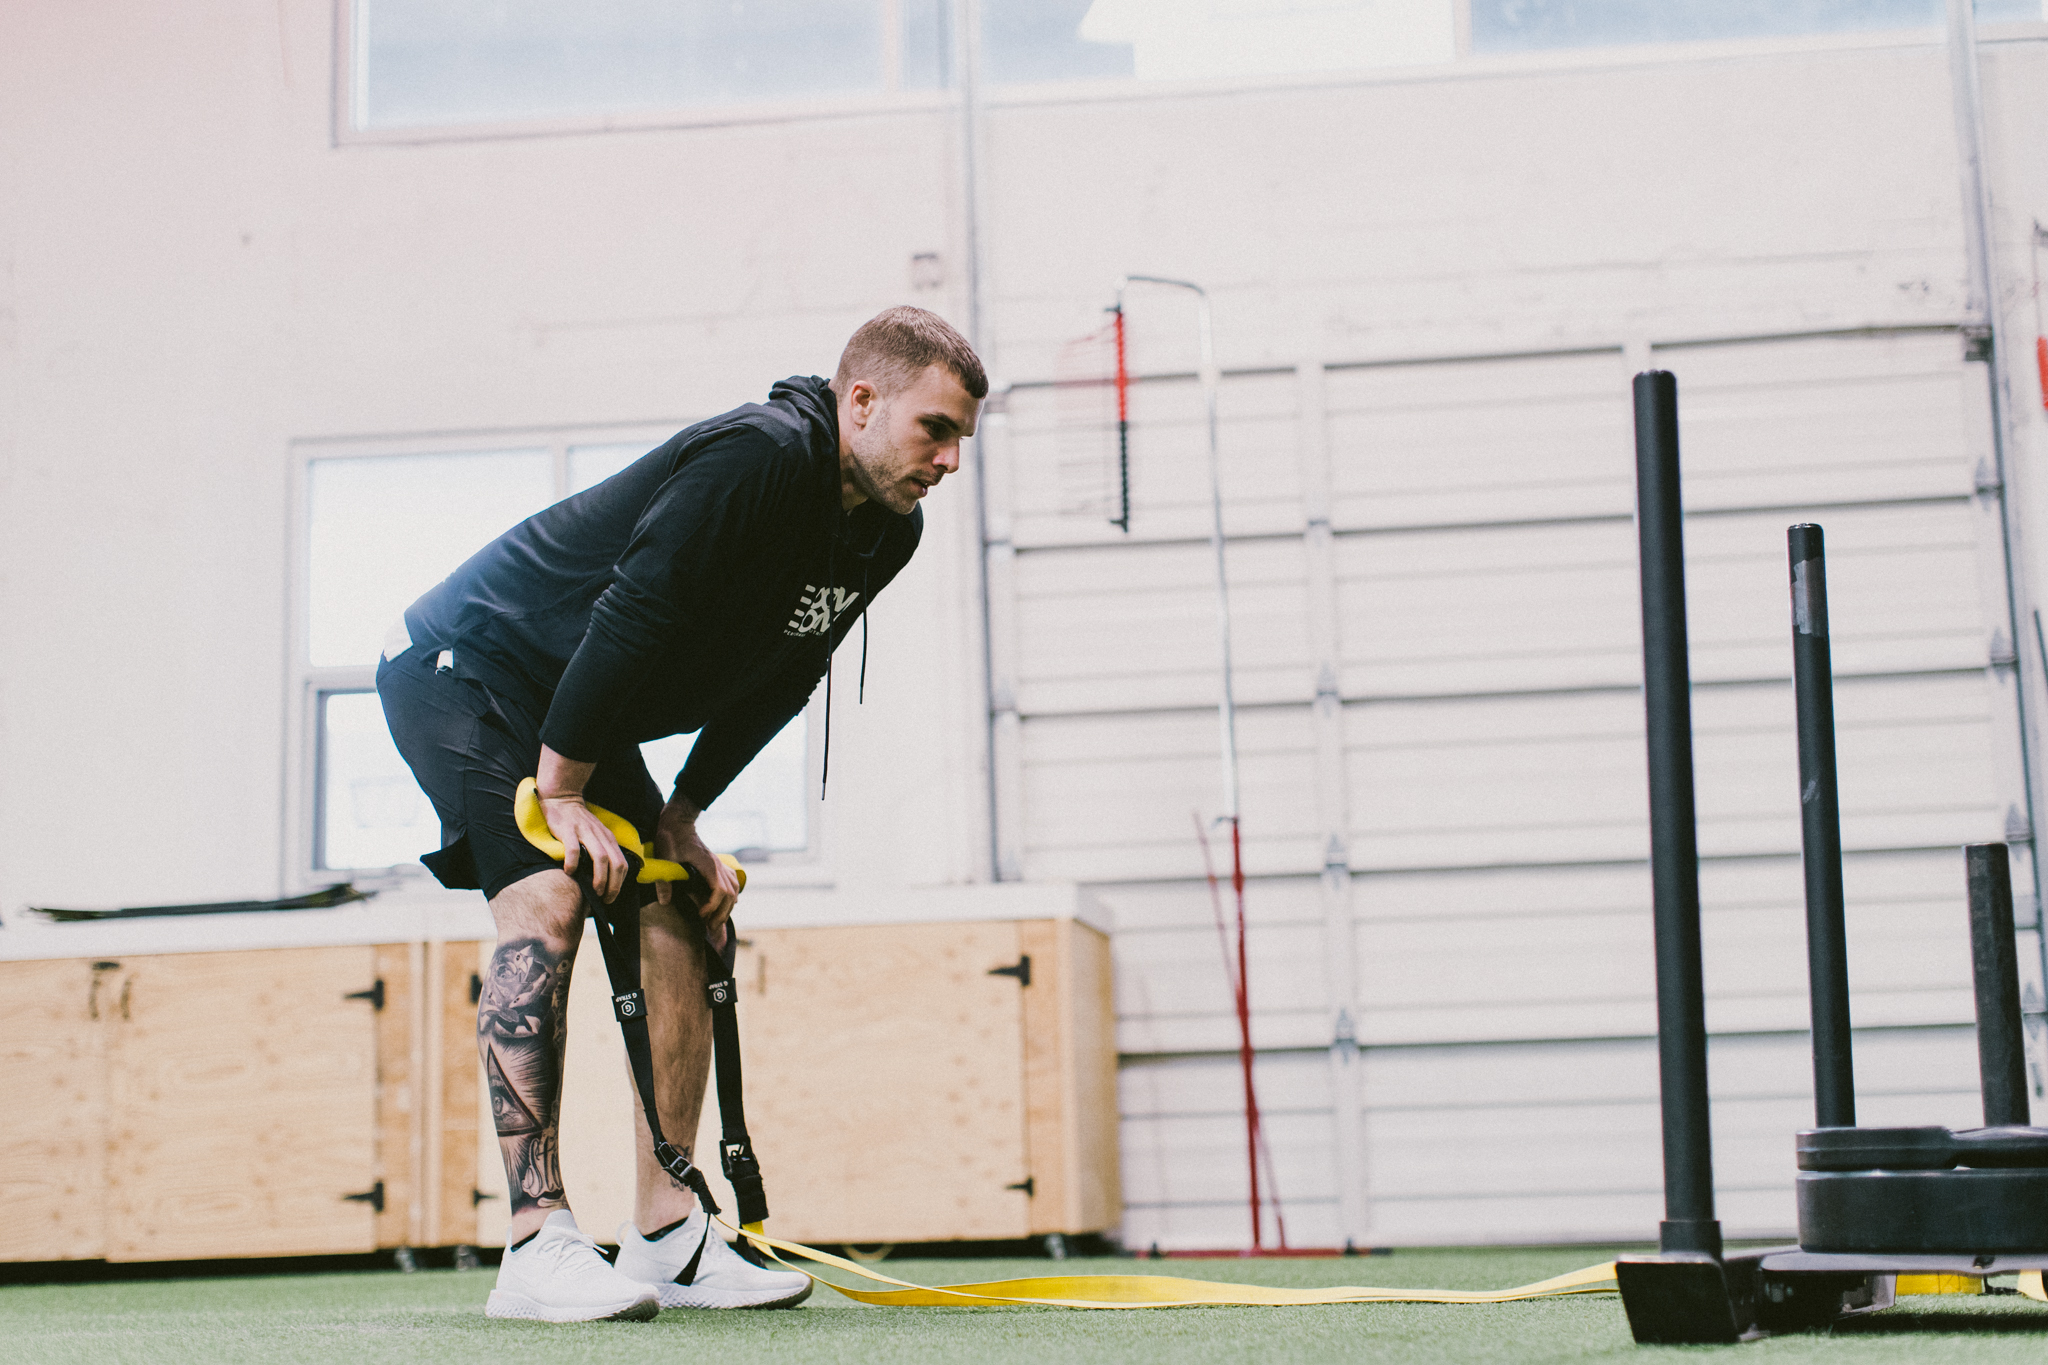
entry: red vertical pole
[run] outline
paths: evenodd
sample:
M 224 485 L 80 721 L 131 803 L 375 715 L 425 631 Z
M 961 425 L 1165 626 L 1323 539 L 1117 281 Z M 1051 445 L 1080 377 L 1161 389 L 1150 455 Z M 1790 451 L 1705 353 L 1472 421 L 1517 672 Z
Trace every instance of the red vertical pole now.
M 1237 978 L 1236 1005 L 1240 1030 L 1240 1057 L 1245 1099 L 1252 1241 L 1254 1253 L 1262 1249 L 1261 1195 L 1258 1166 L 1258 1150 L 1261 1125 L 1255 1092 L 1253 1073 L 1254 1057 L 1250 1029 L 1244 892 L 1245 888 L 1239 819 L 1233 815 L 1231 822 L 1233 870 L 1232 881 L 1236 907 L 1237 951 Z
M 1125 315 L 1119 305 L 1114 311 L 1115 384 L 1118 444 L 1119 516 L 1111 521 L 1128 534 L 1130 519 L 1130 501 L 1128 435 L 1129 428 L 1127 403 L 1128 381 Z

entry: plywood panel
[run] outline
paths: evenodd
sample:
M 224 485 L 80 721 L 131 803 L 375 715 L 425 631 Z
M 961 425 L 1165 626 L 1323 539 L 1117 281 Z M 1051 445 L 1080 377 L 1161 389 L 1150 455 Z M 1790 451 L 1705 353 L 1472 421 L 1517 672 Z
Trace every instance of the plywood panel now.
M 442 1245 L 487 1243 L 477 1230 L 479 1168 L 478 1127 L 481 1084 L 475 1033 L 476 1007 L 472 984 L 480 980 L 477 945 L 466 941 L 432 946 L 438 984 L 433 1004 L 441 1019 L 434 1051 L 439 1060 L 439 1114 L 435 1140 L 440 1168 L 430 1185 L 436 1204 L 433 1242 Z
M 991 968 L 1015 964 L 1021 951 L 1015 923 L 751 931 L 757 956 L 752 974 L 741 973 L 741 1015 L 750 1126 L 766 1171 L 775 1228 L 795 1237 L 831 1241 L 912 1241 L 1019 1237 L 1029 1230 L 1029 1200 L 1006 1186 L 1025 1180 L 1022 1008 L 1016 980 L 988 975 Z
M 1121 1213 L 1116 1086 L 1115 1023 L 1107 936 L 1075 921 L 1031 921 L 1018 924 L 1020 947 L 1032 959 L 1032 982 L 1022 993 L 1028 1166 L 1035 1186 L 1030 1205 L 1030 1233 L 1097 1231 L 1115 1225 Z
M 1027 1235 L 1030 1213 L 1025 1193 L 1004 1188 L 1026 1178 L 1022 1010 L 1015 980 L 986 974 L 1019 958 L 1017 925 L 999 922 L 863 928 L 745 931 L 736 967 L 749 1125 L 764 1171 L 774 1233 L 802 1240 L 874 1242 L 1003 1238 Z M 572 981 L 562 1144 L 565 1186 L 581 1227 L 607 1242 L 632 1214 L 634 1157 L 630 1121 L 635 1101 L 595 942 L 589 942 Z M 730 1189 L 715 1168 L 719 1126 L 714 1090 L 708 1094 L 693 1150 L 707 1160 L 714 1194 L 731 1213 Z
M 1029 1232 L 1082 1231 L 1073 1221 L 1076 1190 L 1073 1165 L 1075 1142 L 1071 1098 L 1075 1078 L 1074 1042 L 1066 997 L 1071 987 L 1066 946 L 1057 921 L 1035 921 L 1016 925 L 1019 950 L 1032 960 L 1032 982 L 1019 993 L 1023 1013 L 1021 1037 L 1025 1110 L 1026 1169 L 1035 1185 L 1029 1199 Z
M 418 945 L 401 943 L 375 946 L 373 971 L 385 988 L 385 1006 L 375 1012 L 376 1052 L 376 1179 L 384 1183 L 384 1209 L 375 1216 L 377 1246 L 386 1247 L 425 1245 L 422 1108 L 426 1072 L 421 1027 L 424 1015 Z
M 118 964 L 79 960 L 0 962 L 0 1068 L 14 1119 L 0 1128 L 0 1204 L 9 1214 L 0 1224 L 0 1262 L 98 1258 L 105 1254 L 104 1167 L 107 1106 L 104 1030 L 120 991 Z
M 1113 967 L 1110 938 L 1092 927 L 1066 920 L 1058 926 L 1067 946 L 1064 971 L 1066 1010 L 1073 1041 L 1072 1132 L 1070 1223 L 1073 1229 L 1091 1230 L 1114 1226 L 1122 1216 L 1121 1173 Z
M 507 1181 L 495 1132 L 487 1087 L 479 1083 L 475 1088 L 475 1161 L 476 1181 L 472 1197 L 476 1223 L 476 1241 L 478 1245 L 500 1245 L 505 1242 L 509 1215 Z M 477 943 L 474 970 L 481 978 L 487 976 L 495 941 Z M 469 1039 L 472 1057 L 476 1055 L 475 1014 L 473 1008 L 469 1016 Z M 572 1013 L 574 1006 L 573 980 L 572 976 Z M 578 1032 L 572 1025 L 572 1041 Z
M 633 1217 L 637 1152 L 632 1119 L 638 1100 L 629 1076 L 621 1034 L 612 1010 L 609 984 L 594 925 L 587 925 L 572 977 L 561 1124 L 561 1157 L 564 1187 L 581 1228 L 604 1243 L 616 1242 L 618 1226 Z M 488 1140 L 494 1164 L 501 1162 L 494 1139 Z
M 361 1252 L 376 1246 L 374 1215 L 368 1203 L 345 1202 L 343 1196 L 369 1189 L 375 1179 L 376 1025 L 370 1003 L 343 999 L 346 993 L 371 987 L 375 953 L 367 946 L 128 958 L 122 1015 L 111 1036 L 111 1118 L 108 1163 L 109 1259 L 126 1261 Z

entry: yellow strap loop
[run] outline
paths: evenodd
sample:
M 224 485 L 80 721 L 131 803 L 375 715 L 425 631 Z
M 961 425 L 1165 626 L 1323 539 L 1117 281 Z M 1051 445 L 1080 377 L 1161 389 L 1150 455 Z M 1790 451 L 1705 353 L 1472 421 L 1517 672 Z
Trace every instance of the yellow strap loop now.
M 824 1281 L 839 1293 L 874 1306 L 1040 1306 L 1085 1309 L 1120 1309 L 1204 1306 L 1301 1306 L 1385 1302 L 1485 1304 L 1576 1294 L 1614 1292 L 1615 1264 L 1609 1262 L 1509 1290 L 1469 1291 L 1345 1286 L 1321 1289 L 1296 1289 L 1147 1275 L 1055 1276 L 929 1287 L 885 1276 L 848 1259 L 768 1236 L 757 1222 L 740 1229 L 718 1217 L 717 1223 L 765 1248 L 779 1265 L 798 1270 L 775 1252 L 784 1252 L 895 1288 L 863 1291 Z
M 687 865 L 651 856 L 651 844 L 643 843 L 635 826 L 620 816 L 600 806 L 589 804 L 588 808 L 614 836 L 621 847 L 641 859 L 642 865 L 636 879 L 640 884 L 690 881 L 694 875 Z M 565 857 L 565 848 L 548 827 L 539 798 L 535 778 L 524 778 L 515 794 L 514 815 L 519 828 L 528 842 L 558 861 Z M 734 871 L 741 890 L 746 886 L 746 872 L 733 857 L 721 854 L 720 859 Z

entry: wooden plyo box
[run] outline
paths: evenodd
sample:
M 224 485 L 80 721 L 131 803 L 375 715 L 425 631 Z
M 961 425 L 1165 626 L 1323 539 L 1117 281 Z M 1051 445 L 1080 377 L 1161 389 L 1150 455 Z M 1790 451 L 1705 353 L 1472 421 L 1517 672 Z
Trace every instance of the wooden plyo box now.
M 1103 1230 L 1120 1220 L 1114 1027 L 1108 938 L 1073 918 L 743 929 L 736 967 L 749 1129 L 763 1167 L 774 1235 L 834 1244 L 997 1239 Z M 633 1094 L 595 939 L 586 942 L 572 985 L 562 1144 L 565 1186 L 583 1229 L 607 1243 L 633 1214 Z M 486 1115 L 478 1124 L 479 1243 L 503 1238 L 503 1171 Z M 729 1216 L 733 1198 L 717 1167 L 716 1086 L 708 1096 L 695 1147 Z
M 0 1071 L 11 1104 L 0 1115 L 0 1262 L 96 1259 L 135 1261 L 310 1255 L 502 1242 L 505 1182 L 475 1048 L 476 991 L 492 950 L 477 903 L 435 919 L 404 908 L 51 929 L 0 945 Z M 1109 939 L 1077 917 L 1086 903 L 1074 888 L 1005 886 L 896 894 L 877 904 L 830 891 L 743 905 L 737 973 L 750 1131 L 763 1163 L 776 1235 L 833 1244 L 998 1239 L 1109 1229 L 1121 1219 Z M 633 1214 L 633 1095 L 598 947 L 589 941 L 574 976 L 562 1140 L 565 1182 L 582 1227 L 604 1242 Z M 716 1100 L 707 1103 L 695 1144 L 728 1211 L 733 1197 L 716 1167 Z
M 369 1192 L 381 1187 L 380 1118 L 405 1127 L 379 1086 L 376 1013 L 370 1000 L 377 950 L 367 945 L 0 962 L 0 1059 L 13 1104 L 0 1123 L 0 1194 L 11 1214 L 0 1229 L 0 1261 L 99 1259 L 124 1262 L 367 1252 L 377 1246 L 380 1218 Z

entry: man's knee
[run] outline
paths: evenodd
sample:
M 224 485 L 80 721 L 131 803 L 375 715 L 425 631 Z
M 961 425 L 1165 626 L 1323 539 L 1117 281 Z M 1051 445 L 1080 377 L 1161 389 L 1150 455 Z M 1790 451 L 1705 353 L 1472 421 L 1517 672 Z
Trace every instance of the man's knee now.
M 570 954 L 581 940 L 583 917 L 581 889 L 568 875 L 555 868 L 538 872 L 505 887 L 489 901 L 500 943 L 539 938 L 555 953 Z

